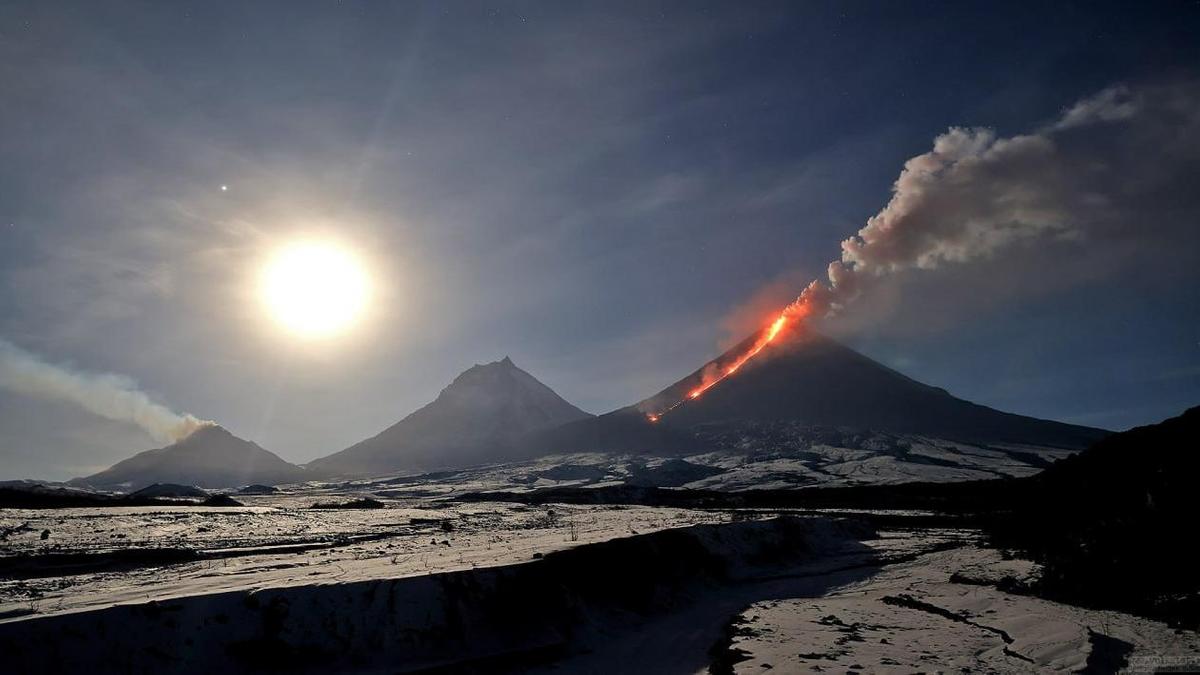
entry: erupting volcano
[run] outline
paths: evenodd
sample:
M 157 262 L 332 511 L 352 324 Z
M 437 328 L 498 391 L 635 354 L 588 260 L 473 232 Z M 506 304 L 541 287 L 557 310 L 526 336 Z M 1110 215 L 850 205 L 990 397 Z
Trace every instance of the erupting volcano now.
M 687 392 L 685 397 L 662 409 L 646 413 L 646 418 L 651 422 L 657 422 L 665 415 L 688 401 L 698 399 L 707 391 L 722 381 L 738 372 L 743 366 L 761 352 L 788 328 L 798 326 L 810 316 L 812 309 L 812 303 L 808 301 L 808 296 L 802 296 L 787 307 L 769 324 L 755 335 L 754 340 L 741 349 L 735 348 L 721 357 L 709 363 L 703 371 L 701 383 Z
M 819 333 L 810 322 L 828 306 L 809 294 L 764 323 L 764 327 L 692 373 L 643 400 L 602 415 L 538 432 L 516 444 L 529 457 L 554 454 L 603 452 L 645 455 L 697 455 L 760 443 L 772 452 L 786 446 L 798 428 L 842 429 L 865 433 L 905 434 L 967 443 L 1012 444 L 1029 448 L 1079 449 L 1105 435 L 1104 431 L 1002 412 L 954 397 L 942 389 L 913 380 Z M 785 428 L 784 437 L 762 437 L 777 428 Z

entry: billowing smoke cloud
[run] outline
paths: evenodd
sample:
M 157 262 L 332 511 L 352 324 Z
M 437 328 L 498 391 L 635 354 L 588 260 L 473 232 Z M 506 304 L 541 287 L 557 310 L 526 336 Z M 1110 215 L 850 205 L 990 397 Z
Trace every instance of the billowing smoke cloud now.
M 926 270 L 987 257 L 1014 245 L 1060 240 L 1109 243 L 1136 233 L 1138 239 L 1167 247 L 1192 245 L 1170 241 L 1197 227 L 1194 180 L 1200 169 L 1200 86 L 1193 82 L 1132 88 L 1112 87 L 1067 109 L 1056 121 L 1033 133 L 1001 138 L 987 128 L 953 128 L 936 138 L 931 151 L 908 160 L 895 183 L 890 202 L 855 235 L 842 242 L 841 258 L 829 264 L 827 282 L 812 282 L 792 307 L 819 315 L 837 313 L 879 281 L 895 273 L 915 269 Z
M 79 372 L 65 366 L 51 364 L 37 356 L 0 338 L 0 387 L 25 395 L 73 403 L 101 417 L 136 424 L 160 442 L 170 442 L 186 437 L 198 428 L 211 423 L 202 421 L 190 415 L 176 413 L 163 405 L 153 401 L 129 378 L 118 375 Z

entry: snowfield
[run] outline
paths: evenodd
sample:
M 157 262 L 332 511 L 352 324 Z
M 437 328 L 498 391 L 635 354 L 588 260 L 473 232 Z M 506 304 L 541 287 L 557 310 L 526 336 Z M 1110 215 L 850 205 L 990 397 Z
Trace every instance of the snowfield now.
M 997 590 L 986 582 L 1031 574 L 1029 563 L 1005 560 L 997 551 L 970 546 L 924 555 L 915 560 L 896 564 L 867 579 L 851 583 L 819 598 L 792 598 L 756 602 L 733 619 L 733 637 L 727 649 L 737 673 L 846 671 L 864 669 L 871 672 L 1118 672 L 1154 672 L 1154 664 L 1191 663 L 1193 671 L 1200 667 L 1200 639 L 1195 632 L 1176 631 L 1162 624 L 1116 612 L 1088 610 Z
M 1077 451 L 1039 446 L 979 445 L 920 436 L 822 428 L 790 423 L 743 423 L 714 425 L 697 432 L 726 450 L 665 457 L 598 452 L 560 454 L 527 461 L 485 465 L 466 469 L 402 475 L 352 481 L 343 485 L 383 496 L 410 499 L 449 497 L 468 492 L 504 491 L 517 492 L 552 487 L 598 487 L 628 485 L 730 491 L 902 483 L 915 481 L 946 482 L 1030 476 Z
M 343 501 L 366 491 L 360 483 L 319 489 L 295 487 L 276 495 L 245 497 L 245 508 L 161 507 L 0 511 L 0 645 L 14 671 L 171 672 L 251 672 L 281 668 L 294 672 L 415 672 L 436 668 L 497 672 L 773 672 L 923 670 L 997 672 L 1074 671 L 1086 666 L 1200 658 L 1196 634 L 1174 632 L 1160 623 L 1123 614 L 1080 609 L 996 589 L 1037 572 L 1031 565 L 983 547 L 975 531 L 895 526 L 895 517 L 922 516 L 892 511 L 889 529 L 880 530 L 848 512 L 799 517 L 768 512 L 621 506 L 460 503 L 438 499 L 389 499 L 381 509 L 311 509 L 312 502 Z M 571 481 L 604 478 L 578 457 L 571 462 L 527 467 Z M 481 488 L 479 473 L 441 486 L 452 493 Z M 388 489 L 421 484 L 400 476 Z M 164 551 L 188 554 L 167 560 Z
M 12 569 L 0 578 L 0 622 L 60 613 L 224 591 L 412 576 L 518 563 L 553 550 L 668 528 L 729 521 L 726 513 L 643 507 L 531 507 L 508 504 L 427 504 L 385 509 L 310 509 L 313 497 L 282 496 L 248 499 L 274 505 L 243 508 L 174 507 L 35 510 L 0 510 L 0 531 L 17 529 L 1 543 L 0 572 L 27 556 L 86 553 L 90 561 L 68 560 L 57 568 L 42 561 L 35 571 Z M 199 559 L 172 564 L 105 562 L 122 551 L 159 552 L 165 550 L 198 551 Z

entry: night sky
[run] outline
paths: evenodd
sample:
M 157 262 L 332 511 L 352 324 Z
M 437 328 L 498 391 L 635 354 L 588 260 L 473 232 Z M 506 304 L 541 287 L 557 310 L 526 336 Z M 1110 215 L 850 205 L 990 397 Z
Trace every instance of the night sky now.
M 727 3 L 9 2 L 0 3 L 0 337 L 53 363 L 128 376 L 171 408 L 216 421 L 292 461 L 305 462 L 370 436 L 432 399 L 460 370 L 507 356 L 584 410 L 599 413 L 639 400 L 697 368 L 796 294 L 840 254 L 839 244 L 884 208 L 903 166 L 951 127 L 989 127 L 1001 138 L 1046 128 L 1077 102 L 1113 86 L 1163 87 L 1190 102 L 1200 75 L 1200 3 L 1116 3 Z M 822 329 L 894 369 L 967 399 L 1018 413 L 1114 429 L 1158 421 L 1200 401 L 1200 207 L 1173 194 L 1155 194 L 1153 203 L 1096 235 L 1012 246 L 972 262 L 895 273 Z M 365 320 L 335 341 L 300 340 L 271 323 L 254 293 L 263 260 L 280 243 L 311 234 L 333 237 L 362 253 L 376 290 Z M 0 390 L 0 477 L 69 479 L 159 444 L 135 426 L 94 416 L 71 405 Z M 1176 174 L 1200 167 L 1195 135 L 1158 136 L 1128 152 L 1130 189 L 1154 166 Z

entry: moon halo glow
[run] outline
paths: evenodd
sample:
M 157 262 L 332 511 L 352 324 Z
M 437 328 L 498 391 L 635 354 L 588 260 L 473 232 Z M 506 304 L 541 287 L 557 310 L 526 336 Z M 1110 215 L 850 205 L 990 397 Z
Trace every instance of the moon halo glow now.
M 270 316 L 285 329 L 298 336 L 311 339 L 328 338 L 343 333 L 354 325 L 367 308 L 370 294 L 370 282 L 365 266 L 353 253 L 336 244 L 322 241 L 302 241 L 283 246 L 277 250 L 263 269 L 260 282 L 260 296 Z

